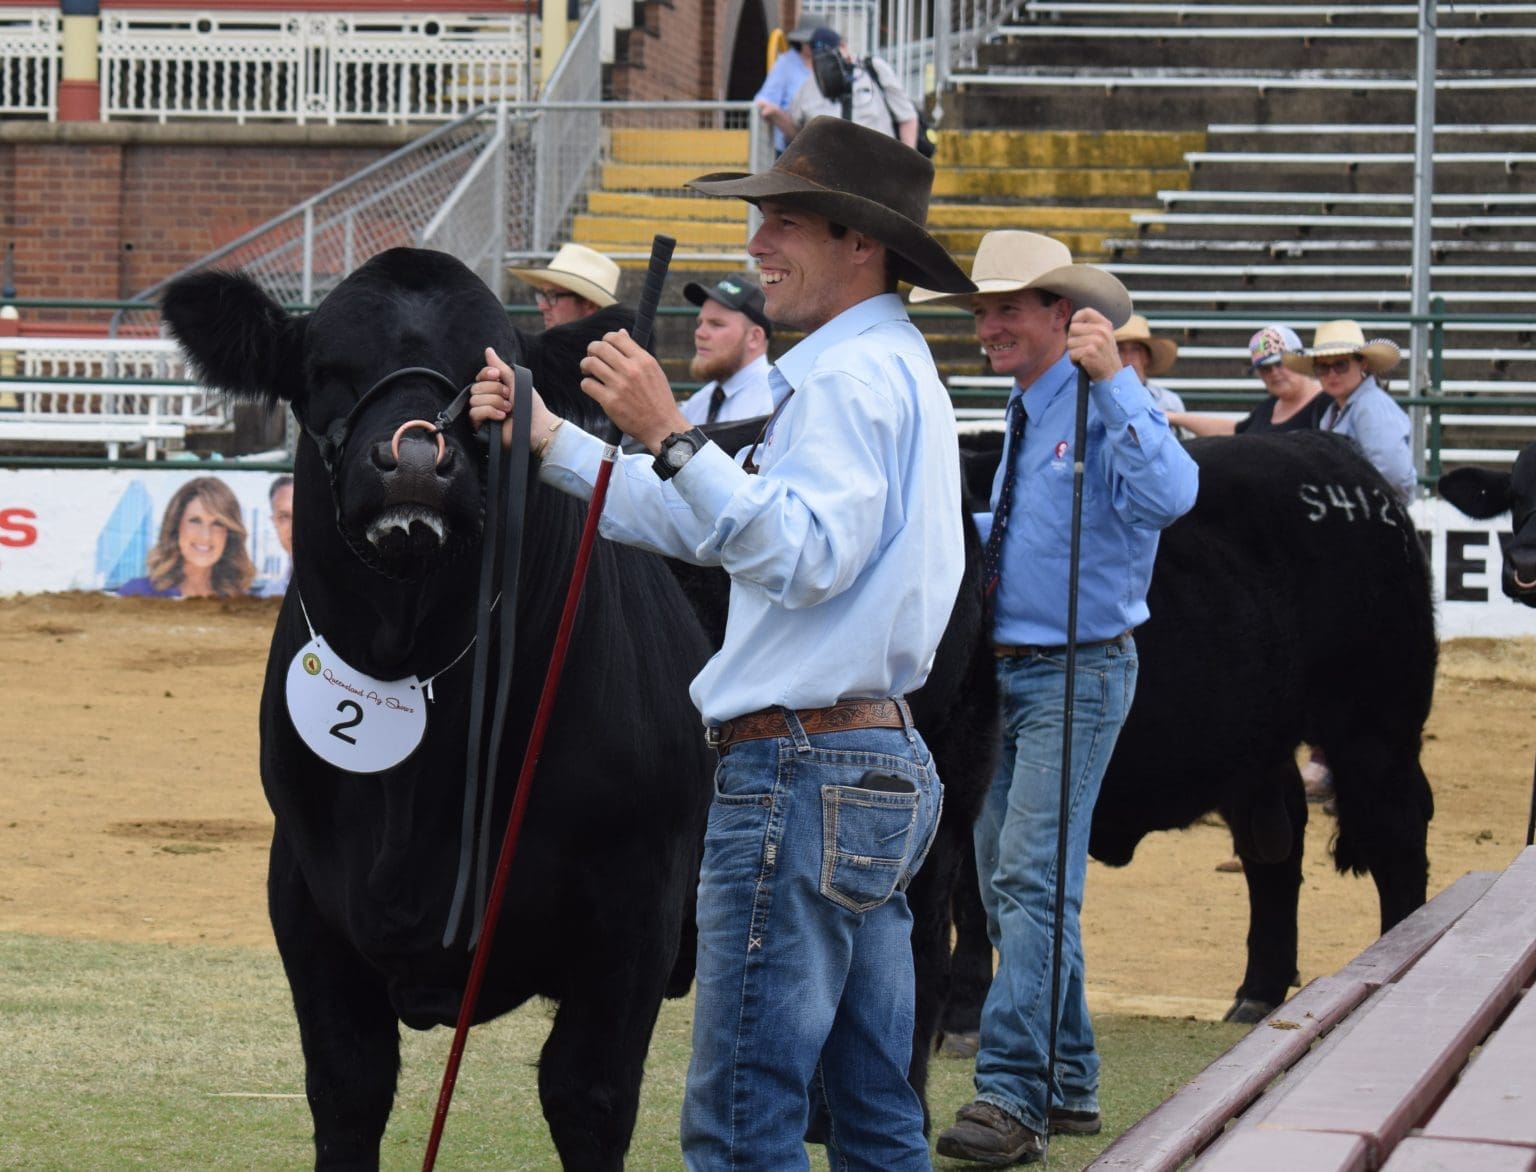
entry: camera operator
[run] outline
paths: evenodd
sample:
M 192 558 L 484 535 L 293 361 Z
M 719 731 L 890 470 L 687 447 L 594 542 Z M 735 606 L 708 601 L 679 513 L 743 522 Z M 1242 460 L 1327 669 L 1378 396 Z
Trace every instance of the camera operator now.
M 815 117 L 823 115 L 845 118 L 881 133 L 895 137 L 905 145 L 917 148 L 918 114 L 891 65 L 879 57 L 868 57 L 858 62 L 850 57 L 839 33 L 823 26 L 811 35 L 812 76 L 804 82 L 791 103 L 790 118 L 796 131 Z

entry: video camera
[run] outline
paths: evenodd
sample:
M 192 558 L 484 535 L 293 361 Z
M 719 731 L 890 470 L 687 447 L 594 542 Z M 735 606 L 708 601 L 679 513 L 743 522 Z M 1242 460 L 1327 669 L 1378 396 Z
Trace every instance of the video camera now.
M 855 66 L 846 59 L 838 45 L 813 48 L 813 72 L 818 88 L 826 99 L 836 101 L 851 93 Z

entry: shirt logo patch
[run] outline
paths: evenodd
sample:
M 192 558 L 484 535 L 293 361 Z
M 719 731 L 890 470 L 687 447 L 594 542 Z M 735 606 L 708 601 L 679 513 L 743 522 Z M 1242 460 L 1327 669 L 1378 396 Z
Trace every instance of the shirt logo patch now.
M 1069 443 L 1065 440 L 1061 440 L 1055 445 L 1054 452 L 1054 458 L 1059 461 L 1065 459 L 1069 450 Z

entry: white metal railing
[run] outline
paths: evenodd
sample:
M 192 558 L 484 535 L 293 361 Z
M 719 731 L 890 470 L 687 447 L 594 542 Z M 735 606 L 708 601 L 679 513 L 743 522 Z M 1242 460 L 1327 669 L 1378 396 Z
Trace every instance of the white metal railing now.
M 16 373 L 0 379 L 0 441 L 103 445 L 109 458 L 118 459 L 124 446 L 142 448 L 147 459 L 154 459 L 162 445 L 181 441 L 188 433 L 227 429 L 233 420 L 229 403 L 188 380 L 181 353 L 173 341 L 162 339 L 0 337 L 0 365 Z
M 539 34 L 536 14 L 269 11 L 112 9 L 102 16 L 100 42 L 103 120 L 137 118 L 289 121 L 299 123 L 449 121 L 484 105 L 528 92 L 527 70 L 532 44 Z
M 62 64 L 61 22 L 59 8 L 0 8 L 0 111 L 7 115 L 41 115 L 52 121 L 57 116 L 57 96 Z

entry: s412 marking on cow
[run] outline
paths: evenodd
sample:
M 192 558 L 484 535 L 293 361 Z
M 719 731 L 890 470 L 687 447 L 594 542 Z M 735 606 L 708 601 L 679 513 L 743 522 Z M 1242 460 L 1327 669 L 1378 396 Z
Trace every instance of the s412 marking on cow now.
M 1298 487 L 1298 496 L 1309 509 L 1307 520 L 1315 523 L 1324 520 L 1331 511 L 1343 512 L 1350 523 L 1354 522 L 1358 511 L 1361 520 L 1375 520 L 1392 527 L 1398 527 L 1397 514 L 1390 496 L 1379 487 L 1367 487 L 1359 484 L 1346 486 L 1334 483 L 1324 485 L 1302 484 Z

